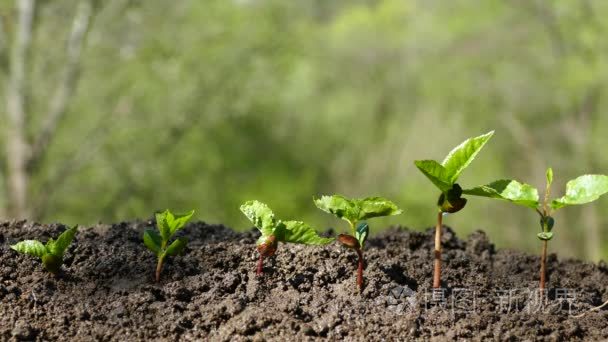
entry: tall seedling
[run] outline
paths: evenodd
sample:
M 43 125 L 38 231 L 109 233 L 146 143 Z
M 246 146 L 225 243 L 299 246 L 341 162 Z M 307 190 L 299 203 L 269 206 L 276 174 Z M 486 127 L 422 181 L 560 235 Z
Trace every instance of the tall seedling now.
M 449 213 L 455 213 L 463 209 L 467 202 L 467 199 L 461 197 L 463 193 L 462 188 L 456 182 L 462 171 L 471 163 L 487 142 L 493 135 L 494 131 L 477 137 L 468 139 L 452 150 L 441 164 L 434 160 L 419 160 L 414 162 L 417 167 L 441 192 L 437 204 L 438 208 L 437 221 L 435 236 L 434 267 L 433 288 L 439 288 L 441 277 L 441 232 L 443 215 Z
M 540 215 L 540 232 L 536 235 L 542 242 L 539 289 L 544 290 L 546 285 L 546 265 L 548 242 L 554 236 L 552 231 L 555 221 L 552 215 L 555 211 L 564 207 L 592 202 L 608 192 L 608 176 L 602 175 L 584 175 L 567 182 L 565 196 L 550 201 L 551 187 L 553 180 L 553 172 L 550 167 L 546 173 L 546 183 L 545 194 L 542 204 L 539 200 L 538 190 L 527 184 L 520 183 L 514 180 L 499 180 L 483 186 L 463 191 L 463 193 L 473 195 L 506 200 L 513 203 L 531 208 Z

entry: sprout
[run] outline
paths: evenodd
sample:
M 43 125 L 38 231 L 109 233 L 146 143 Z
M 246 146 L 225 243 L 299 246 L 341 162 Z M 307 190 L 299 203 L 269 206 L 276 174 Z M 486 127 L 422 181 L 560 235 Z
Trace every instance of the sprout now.
M 279 242 L 294 243 L 309 245 L 327 245 L 335 240 L 332 238 L 328 238 L 320 237 L 314 229 L 303 222 L 299 221 L 283 221 L 275 219 L 275 215 L 266 204 L 258 201 L 249 201 L 241 205 L 240 209 L 245 215 L 262 234 L 257 242 L 257 249 L 260 254 L 256 274 L 263 275 L 263 261 L 265 257 L 270 257 L 274 255 L 278 247 Z
M 50 239 L 44 244 L 37 240 L 25 240 L 11 246 L 12 249 L 18 252 L 40 258 L 42 261 L 45 268 L 50 272 L 55 274 L 59 272 L 62 264 L 63 264 L 63 257 L 67 248 L 71 243 L 78 229 L 78 225 L 64 231 L 56 240 Z
M 184 237 L 177 238 L 169 245 L 170 239 L 174 236 L 177 231 L 185 226 L 185 225 L 194 214 L 194 210 L 184 214 L 173 214 L 168 209 L 163 212 L 156 214 L 156 223 L 159 233 L 154 230 L 149 229 L 144 232 L 143 240 L 146 247 L 156 254 L 157 258 L 157 265 L 155 275 L 157 283 L 160 279 L 160 275 L 163 265 L 164 259 L 168 256 L 175 256 L 181 253 L 187 245 L 188 240 Z
M 379 197 L 372 197 L 361 199 L 351 199 L 339 195 L 323 196 L 319 199 L 314 200 L 316 206 L 322 210 L 348 222 L 351 229 L 351 234 L 339 234 L 338 241 L 348 248 L 354 249 L 358 256 L 357 284 L 360 292 L 362 290 L 363 284 L 363 270 L 364 266 L 363 249 L 369 233 L 369 225 L 364 220 L 379 217 L 402 214 L 402 210 L 397 207 L 394 203 L 386 199 Z
M 462 188 L 456 182 L 462 171 L 467 168 L 488 141 L 493 136 L 494 131 L 477 137 L 468 139 L 452 150 L 443 161 L 441 164 L 433 160 L 424 160 L 414 161 L 417 167 L 441 192 L 437 204 L 439 210 L 437 216 L 437 222 L 435 236 L 434 267 L 433 288 L 439 288 L 441 277 L 441 231 L 443 215 L 449 213 L 455 213 L 463 209 L 467 203 L 467 199 L 461 197 L 463 193 Z

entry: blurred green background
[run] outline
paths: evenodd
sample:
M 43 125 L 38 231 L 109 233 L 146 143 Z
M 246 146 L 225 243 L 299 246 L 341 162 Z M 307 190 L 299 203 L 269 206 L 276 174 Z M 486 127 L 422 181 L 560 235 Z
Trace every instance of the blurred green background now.
M 561 197 L 566 181 L 584 173 L 608 173 L 608 63 L 608 1 L 598 0 L 548 1 L 510 0 L 309 0 L 305 1 L 255 0 L 78 0 L 1 0 L 0 5 L 0 91 L 2 106 L 0 165 L 0 218 L 26 217 L 40 221 L 89 224 L 150 217 L 156 209 L 197 210 L 197 219 L 245 230 L 251 226 L 237 209 L 244 200 L 257 199 L 268 203 L 281 218 L 306 220 L 320 228 L 345 226 L 314 207 L 311 197 L 335 192 L 351 196 L 381 195 L 393 200 L 405 210 L 405 215 L 371 222 L 374 232 L 395 223 L 421 230 L 434 225 L 437 191 L 413 165 L 413 159 L 442 159 L 449 150 L 468 137 L 496 129 L 496 135 L 460 179 L 465 188 L 500 178 L 515 178 L 543 188 L 546 166 L 555 168 L 554 194 Z M 532 210 L 497 201 L 471 198 L 465 210 L 444 220 L 462 236 L 476 229 L 484 229 L 498 246 L 539 252 L 538 217 Z M 607 197 L 591 205 L 565 209 L 556 215 L 557 224 L 550 251 L 595 260 L 608 257 Z

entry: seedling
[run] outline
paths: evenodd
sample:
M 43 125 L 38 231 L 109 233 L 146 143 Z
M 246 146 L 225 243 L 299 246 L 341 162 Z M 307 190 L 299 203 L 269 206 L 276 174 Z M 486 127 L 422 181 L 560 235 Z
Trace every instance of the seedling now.
M 63 258 L 65 251 L 72 241 L 79 227 L 75 226 L 66 230 L 58 236 L 57 240 L 49 239 L 46 244 L 44 244 L 37 240 L 25 240 L 11 246 L 11 248 L 18 252 L 40 258 L 46 270 L 54 274 L 58 273 L 63 263 Z
M 584 175 L 569 181 L 566 186 L 566 192 L 564 196 L 550 201 L 551 187 L 553 180 L 553 172 L 550 167 L 546 173 L 546 185 L 543 203 L 539 201 L 538 190 L 530 185 L 520 183 L 514 180 L 499 180 L 487 185 L 463 191 L 463 193 L 480 196 L 505 200 L 531 208 L 539 214 L 541 231 L 536 235 L 542 242 L 540 273 L 540 290 L 545 290 L 546 280 L 546 263 L 548 242 L 554 236 L 552 231 L 555 221 L 552 215 L 555 211 L 567 206 L 584 204 L 594 201 L 608 192 L 608 176 L 602 175 Z
M 143 240 L 146 247 L 156 254 L 157 258 L 157 265 L 155 275 L 156 282 L 160 282 L 160 274 L 163 266 L 164 260 L 167 256 L 175 256 L 182 253 L 188 242 L 187 238 L 183 237 L 179 237 L 169 244 L 171 239 L 179 229 L 183 228 L 193 215 L 194 210 L 184 214 L 173 214 L 168 209 L 161 213 L 156 213 L 156 223 L 159 233 L 151 229 L 144 230 Z
M 462 197 L 463 191 L 459 184 L 456 182 L 462 171 L 467 168 L 488 141 L 493 136 L 494 131 L 477 137 L 468 139 L 452 150 L 443 161 L 441 164 L 434 160 L 419 160 L 414 162 L 417 167 L 441 192 L 437 204 L 438 208 L 437 221 L 435 236 L 434 267 L 433 288 L 439 288 L 441 277 L 441 235 L 442 221 L 444 214 L 455 213 L 463 209 L 467 203 L 467 199 Z
M 246 216 L 262 234 L 257 241 L 257 249 L 259 253 L 259 258 L 256 273 L 258 276 L 263 274 L 263 262 L 264 258 L 273 256 L 277 250 L 279 242 L 294 243 L 309 245 L 327 245 L 335 240 L 331 238 L 320 237 L 314 229 L 303 222 L 299 221 L 283 221 L 275 219 L 275 215 L 267 205 L 258 201 L 249 201 L 240 206 L 240 209 Z
M 338 195 L 331 196 L 323 196 L 319 199 L 314 200 L 315 205 L 322 210 L 348 222 L 351 230 L 351 234 L 339 234 L 338 241 L 348 248 L 354 249 L 358 256 L 357 283 L 360 292 L 363 287 L 363 274 L 364 264 L 363 249 L 369 233 L 369 225 L 363 220 L 379 217 L 402 214 L 402 210 L 397 207 L 394 203 L 386 199 L 379 197 L 370 197 L 362 199 L 351 199 Z

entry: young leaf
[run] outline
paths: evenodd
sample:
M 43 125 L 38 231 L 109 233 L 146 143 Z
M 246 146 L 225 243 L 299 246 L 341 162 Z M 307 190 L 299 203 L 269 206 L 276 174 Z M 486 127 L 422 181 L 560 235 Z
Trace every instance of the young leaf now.
M 276 227 L 276 223 L 274 214 L 267 205 L 256 200 L 252 201 L 249 201 L 244 204 L 240 206 L 240 209 L 245 215 L 261 232 L 263 236 L 272 235 L 274 230 Z
M 608 176 L 602 175 L 584 175 L 568 182 L 566 186 L 566 195 L 551 202 L 551 207 L 555 210 L 570 205 L 578 205 L 592 202 L 608 192 Z
M 553 172 L 552 168 L 548 168 L 546 172 L 547 188 L 548 189 L 549 189 L 553 181 Z
M 25 240 L 10 246 L 13 250 L 18 252 L 36 257 L 42 258 L 47 252 L 46 246 L 39 241 L 35 240 Z
M 314 202 L 317 207 L 325 212 L 333 214 L 339 218 L 343 219 L 354 224 L 354 222 L 358 220 L 359 215 L 359 211 L 355 204 L 350 200 L 343 196 L 339 195 L 334 195 L 332 196 L 323 196 L 318 199 L 314 199 Z
M 153 230 L 147 229 L 144 233 L 143 238 L 145 246 L 153 252 L 158 255 L 160 253 L 162 244 L 162 238 L 157 232 Z
M 174 220 L 173 214 L 167 209 L 163 212 L 155 214 L 156 222 L 159 231 L 163 241 L 168 241 L 171 236 L 171 227 L 169 226 L 169 222 Z
M 366 222 L 362 222 L 356 227 L 355 237 L 357 240 L 359 244 L 360 248 L 363 248 L 368 236 L 369 230 L 369 226 Z
M 48 241 L 46 246 L 49 253 L 54 255 L 58 257 L 63 257 L 64 253 L 67 248 L 71 243 L 78 229 L 78 225 L 68 229 L 63 232 L 54 242 L 53 238 Z
M 179 237 L 181 238 L 178 238 L 169 245 L 166 250 L 166 254 L 170 256 L 175 256 L 181 253 L 186 246 L 188 242 L 188 239 L 184 237 Z
M 174 214 L 170 216 L 167 216 L 167 222 L 170 229 L 170 235 L 172 235 L 178 230 L 184 227 L 186 223 L 190 220 L 193 215 L 195 211 L 191 210 L 192 211 L 182 214 Z
M 277 239 L 282 242 L 297 243 L 312 245 L 327 245 L 335 240 L 332 238 L 326 238 L 319 236 L 317 232 L 314 229 L 303 222 L 299 221 L 288 221 L 282 222 L 281 229 L 277 229 Z
M 357 221 L 362 220 L 370 219 L 370 218 L 387 216 L 398 215 L 404 212 L 400 209 L 391 201 L 381 197 L 369 197 L 362 199 L 354 200 L 356 207 L 358 207 L 358 212 Z
M 537 236 L 540 240 L 545 240 L 547 241 L 552 239 L 553 235 L 553 233 L 551 232 L 540 232 L 542 233 L 538 233 Z
M 462 171 L 471 163 L 487 142 L 493 135 L 495 131 L 492 131 L 483 135 L 465 140 L 465 141 L 451 151 L 443 161 L 441 164 L 447 172 L 449 183 L 451 184 L 455 183 Z
M 555 221 L 552 216 L 543 216 L 542 218 L 541 216 L 540 223 L 541 229 L 545 232 L 551 232 L 552 228 L 553 229 Z
M 440 191 L 445 192 L 450 190 L 452 186 L 448 172 L 442 165 L 437 162 L 433 160 L 419 160 L 414 162 L 417 168 L 434 184 L 438 187 Z
M 489 184 L 471 189 L 463 190 L 463 194 L 500 199 L 505 200 L 535 209 L 539 206 L 539 197 L 537 189 L 527 184 L 518 182 L 514 180 L 499 180 Z

